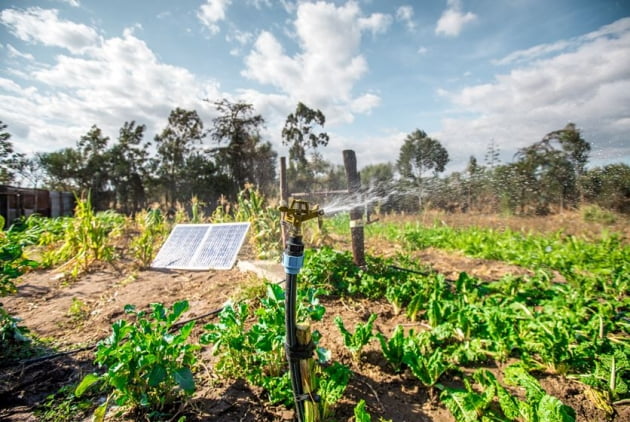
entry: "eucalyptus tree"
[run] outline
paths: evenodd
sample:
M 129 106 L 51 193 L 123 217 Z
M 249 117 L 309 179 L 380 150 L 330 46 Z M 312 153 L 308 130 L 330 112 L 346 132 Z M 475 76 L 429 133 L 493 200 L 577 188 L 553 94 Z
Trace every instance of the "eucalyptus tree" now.
M 219 115 L 213 119 L 213 126 L 209 131 L 210 136 L 218 146 L 210 150 L 219 169 L 228 176 L 231 181 L 231 190 L 225 194 L 233 198 L 238 191 L 243 188 L 246 183 L 253 183 L 268 193 L 275 177 L 275 165 L 277 154 L 272 148 L 270 143 L 262 140 L 260 132 L 264 125 L 264 118 L 259 114 L 255 114 L 253 105 L 241 101 L 231 102 L 225 98 L 214 103 Z
M 417 129 L 407 136 L 400 150 L 399 157 L 397 161 L 397 167 L 402 178 L 416 190 L 419 205 L 422 209 L 425 184 L 426 177 L 430 172 L 434 178 L 446 169 L 445 167 L 449 160 L 449 154 L 439 141 L 430 137 L 423 131 Z
M 79 162 L 77 176 L 79 188 L 82 194 L 91 193 L 92 204 L 97 208 L 104 209 L 109 206 L 109 178 L 110 164 L 108 149 L 109 137 L 105 136 L 100 128 L 94 124 L 85 135 L 81 136 L 77 144 L 77 150 L 79 158 Z
M 167 125 L 160 134 L 156 135 L 154 139 L 157 148 L 157 152 L 153 165 L 157 177 L 164 192 L 166 204 L 173 205 L 176 201 L 190 199 L 183 196 L 183 188 L 188 170 L 186 166 L 187 159 L 193 154 L 197 152 L 204 136 L 203 123 L 196 110 L 186 110 L 178 107 L 170 112 Z
M 112 146 L 109 152 L 110 164 L 110 179 L 116 198 L 116 204 L 126 213 L 137 211 L 146 205 L 147 195 L 147 186 L 150 180 L 149 153 L 150 142 L 143 143 L 144 134 L 146 129 L 146 125 L 137 125 L 135 121 L 124 123 L 120 129 L 117 143 Z
M 326 120 L 325 116 L 321 110 L 310 108 L 301 102 L 299 102 L 294 113 L 288 115 L 281 133 L 283 146 L 289 146 L 289 167 L 287 173 L 291 189 L 295 191 L 304 191 L 311 190 L 316 179 L 317 173 L 323 169 L 321 155 L 317 153 L 319 148 L 327 146 L 329 141 L 329 135 L 325 132 L 318 130 L 317 127 L 323 128 Z M 312 153 L 310 163 L 307 155 L 308 150 Z

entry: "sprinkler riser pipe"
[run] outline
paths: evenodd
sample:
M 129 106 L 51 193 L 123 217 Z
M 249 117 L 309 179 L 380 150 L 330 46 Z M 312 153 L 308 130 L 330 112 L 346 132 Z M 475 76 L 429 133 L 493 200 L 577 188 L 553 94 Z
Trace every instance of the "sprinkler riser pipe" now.
M 286 345 L 289 350 L 295 349 L 297 345 L 296 328 L 296 308 L 297 286 L 297 275 L 302 267 L 304 246 L 301 236 L 294 235 L 289 237 L 283 257 L 283 264 L 285 268 L 286 275 L 285 292 L 285 315 L 286 337 Z M 291 382 L 294 398 L 298 422 L 304 422 L 304 403 L 297 398 L 302 396 L 303 391 L 301 381 L 301 372 L 299 362 L 287 356 L 289 365 Z

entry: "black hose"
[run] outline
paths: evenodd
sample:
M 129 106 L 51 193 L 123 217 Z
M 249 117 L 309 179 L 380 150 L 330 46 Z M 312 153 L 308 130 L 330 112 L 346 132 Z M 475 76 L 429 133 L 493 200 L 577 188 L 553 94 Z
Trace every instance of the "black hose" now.
M 296 316 L 295 312 L 296 308 L 297 274 L 287 274 L 285 288 L 285 310 L 286 340 L 287 357 L 289 365 L 291 382 L 298 422 L 302 422 L 304 413 L 304 403 L 300 399 L 303 394 L 301 380 L 301 371 L 299 361 L 291 356 L 292 351 L 297 348 L 296 325 Z
M 0 368 L 3 368 L 16 365 L 27 365 L 41 362 L 75 354 L 85 351 L 89 351 L 96 348 L 97 344 L 90 345 L 62 352 L 20 360 L 12 360 L 0 362 Z M 215 316 L 221 312 L 226 307 L 221 307 L 203 314 L 186 320 L 174 323 L 171 327 L 171 329 L 175 329 L 188 323 L 206 318 Z M 281 284 L 286 280 L 282 280 L 276 283 Z
M 295 406 L 298 422 L 303 422 L 305 410 L 303 399 L 303 390 L 301 380 L 302 379 L 299 359 L 296 355 L 298 352 L 298 348 L 296 332 L 296 308 L 297 286 L 297 277 L 302 264 L 304 252 L 304 245 L 300 236 L 289 236 L 284 255 L 284 264 L 286 273 L 285 292 L 285 305 L 286 351 L 290 372 L 290 376 Z

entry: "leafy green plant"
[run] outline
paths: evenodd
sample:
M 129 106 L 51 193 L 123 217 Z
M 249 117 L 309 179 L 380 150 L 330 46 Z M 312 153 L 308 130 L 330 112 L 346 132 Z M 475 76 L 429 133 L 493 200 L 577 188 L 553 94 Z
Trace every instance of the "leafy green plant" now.
M 214 368 L 221 376 L 232 378 L 243 378 L 252 384 L 264 388 L 271 402 L 291 405 L 293 399 L 284 351 L 285 337 L 285 321 L 284 292 L 278 284 L 268 283 L 266 296 L 260 300 L 260 306 L 252 312 L 245 303 L 228 303 L 218 316 L 218 322 L 205 325 L 206 332 L 201 336 L 201 343 L 213 345 L 213 354 L 218 357 Z M 310 288 L 299 288 L 297 294 L 297 321 L 316 321 L 321 319 L 326 309 L 316 299 L 321 290 Z M 316 344 L 320 336 L 316 330 L 313 334 L 313 340 Z M 255 317 L 256 321 L 245 326 L 249 317 Z M 325 356 L 324 351 L 318 348 L 318 355 Z
M 433 388 L 436 387 L 439 379 L 451 366 L 446 361 L 442 352 L 440 349 L 434 351 L 431 355 L 427 356 L 420 353 L 418 349 L 412 348 L 407 348 L 403 361 L 407 365 L 414 376 L 424 385 L 431 388 L 430 389 L 431 394 L 433 394 Z
M 347 330 L 341 317 L 337 316 L 334 321 L 341 333 L 343 338 L 344 344 L 351 353 L 352 357 L 355 361 L 359 361 L 362 350 L 374 336 L 373 331 L 373 324 L 377 317 L 377 314 L 371 314 L 366 323 L 357 323 L 357 324 L 353 333 Z
M 320 414 L 323 420 L 328 420 L 333 414 L 333 406 L 342 398 L 343 394 L 346 389 L 352 373 L 350 369 L 346 366 L 337 362 L 333 362 L 332 364 L 323 368 L 317 378 L 317 392 L 320 397 L 319 405 L 321 410 Z
M 625 351 L 620 347 L 616 347 L 609 353 L 595 356 L 595 370 L 590 374 L 582 376 L 582 381 L 586 384 L 594 388 L 603 393 L 605 398 L 612 404 L 617 401 L 628 395 L 629 391 L 630 377 L 630 351 L 626 349 Z
M 446 387 L 440 395 L 440 400 L 448 409 L 458 422 L 475 422 L 479 421 L 504 420 L 489 407 L 493 400 L 496 389 L 493 384 L 480 393 L 473 389 L 468 379 L 464 379 L 464 390 Z
M 74 391 L 78 398 L 91 386 L 96 383 L 101 383 L 112 390 L 107 399 L 95 412 L 95 418 L 100 419 L 106 414 L 110 399 L 119 405 L 151 414 L 159 414 L 170 404 L 182 398 L 188 397 L 196 390 L 192 371 L 197 361 L 197 352 L 201 346 L 187 342 L 195 324 L 193 320 L 172 332 L 177 321 L 188 308 L 188 301 L 178 301 L 170 309 L 161 304 L 152 304 L 150 313 L 138 311 L 131 305 L 125 306 L 125 312 L 136 317 L 134 324 L 121 319 L 112 325 L 112 334 L 105 340 L 98 344 L 95 361 L 107 370 L 101 374 L 87 374 Z
M 521 365 L 516 364 L 505 367 L 504 374 L 504 381 L 508 384 L 518 386 L 524 388 L 526 397 L 526 401 L 521 401 L 509 395 L 504 388 L 497 388 L 497 392 L 502 410 L 508 417 L 521 418 L 529 422 L 540 422 L 544 421 L 553 422 L 574 422 L 576 417 L 575 412 L 572 408 L 563 404 L 559 399 L 546 393 L 537 380 L 527 372 L 527 370 Z
M 61 387 L 56 393 L 48 395 L 42 404 L 37 407 L 34 412 L 40 422 L 55 422 L 78 421 L 85 420 L 88 415 L 96 406 L 91 399 L 86 397 L 78 398 L 74 393 L 76 385 L 69 385 Z
M 71 305 L 69 307 L 67 314 L 73 322 L 78 323 L 83 321 L 88 318 L 90 312 L 90 308 L 83 300 L 73 297 Z
M 27 336 L 30 331 L 24 326 L 20 325 L 20 319 L 9 314 L 0 303 L 0 361 L 10 358 L 18 358 L 30 354 L 29 351 L 31 343 L 31 339 Z
M 355 422 L 371 422 L 372 420 L 371 415 L 367 412 L 365 400 L 361 399 L 354 409 L 354 414 Z
M 404 329 L 401 325 L 397 325 L 394 331 L 389 339 L 385 337 L 382 333 L 377 333 L 376 335 L 381 345 L 382 352 L 385 357 L 396 373 L 401 372 L 404 361 L 405 352 L 407 348 L 407 339 L 405 338 Z M 412 336 L 414 332 L 410 332 L 410 336 Z

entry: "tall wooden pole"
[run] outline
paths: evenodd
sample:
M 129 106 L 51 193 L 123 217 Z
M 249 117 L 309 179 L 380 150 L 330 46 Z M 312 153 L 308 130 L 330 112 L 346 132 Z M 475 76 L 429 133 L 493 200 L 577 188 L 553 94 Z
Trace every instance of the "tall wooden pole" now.
M 353 258 L 355 265 L 363 267 L 366 264 L 364 250 L 363 207 L 359 206 L 350 209 L 350 221 Z M 360 176 L 357 170 L 357 164 L 356 155 L 353 150 L 343 150 L 343 158 L 348 184 L 348 192 L 351 197 L 359 192 L 360 188 Z

